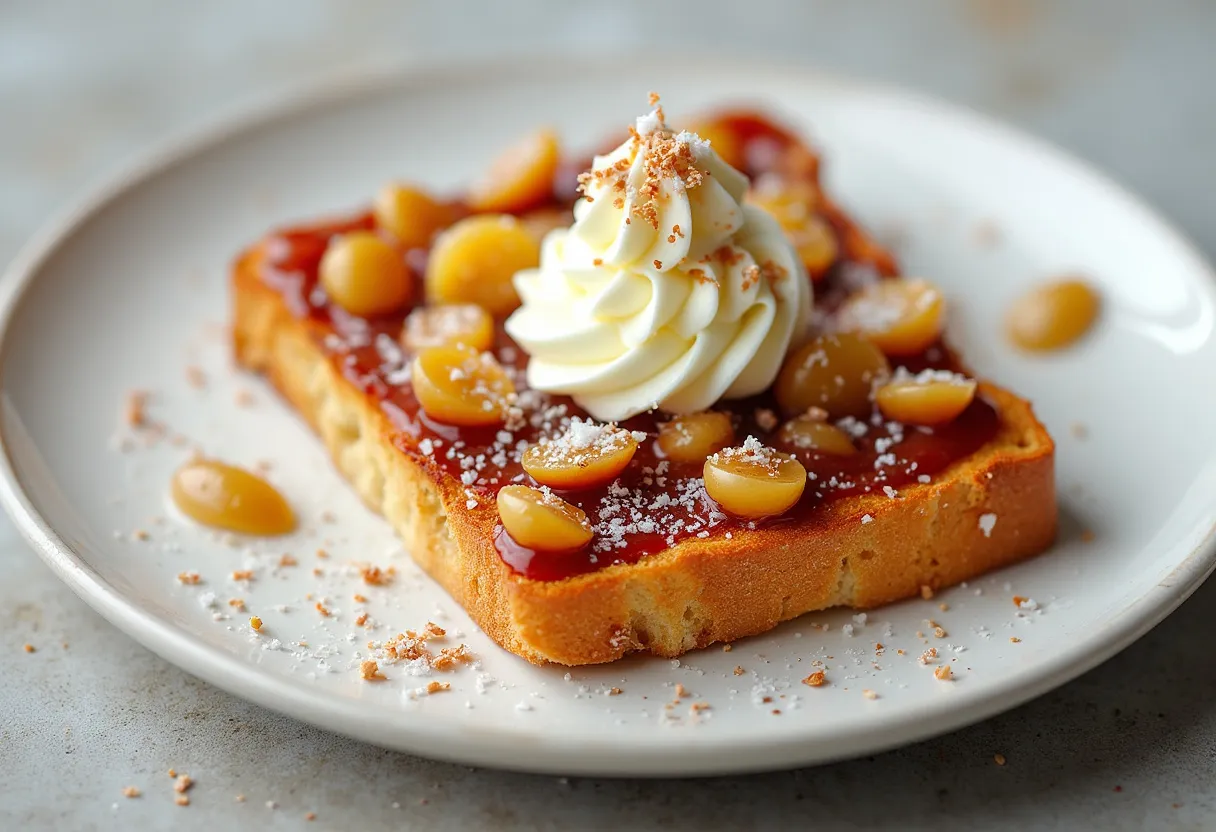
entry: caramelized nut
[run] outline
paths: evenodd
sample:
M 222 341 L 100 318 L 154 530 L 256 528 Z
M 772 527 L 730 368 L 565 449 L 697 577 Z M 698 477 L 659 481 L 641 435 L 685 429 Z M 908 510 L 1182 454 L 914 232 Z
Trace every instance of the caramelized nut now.
M 705 491 L 726 513 L 746 519 L 754 519 L 781 514 L 797 503 L 805 488 L 807 477 L 806 469 L 796 459 L 766 447 L 753 437 L 749 437 L 741 447 L 728 448 L 711 456 L 706 460 L 703 471 Z
M 703 463 L 707 457 L 732 444 L 736 439 L 729 415 L 714 411 L 706 411 L 677 417 L 661 425 L 658 433 L 657 444 L 664 457 L 679 462 L 692 462 Z
M 472 188 L 467 199 L 472 210 L 479 212 L 517 213 L 544 202 L 551 196 L 559 158 L 559 147 L 556 133 L 548 129 L 535 132 L 509 148 L 493 162 L 486 180 Z
M 836 233 L 830 224 L 815 212 L 820 200 L 818 192 L 809 184 L 803 183 L 766 187 L 762 179 L 758 188 L 748 195 L 748 200 L 773 216 L 781 226 L 813 279 L 822 278 L 839 257 L 840 248 Z
M 351 314 L 363 317 L 386 315 L 402 308 L 412 299 L 413 285 L 407 268 L 399 251 L 372 231 L 356 231 L 338 237 L 330 242 L 320 262 L 319 279 L 329 298 Z
M 412 383 L 418 402 L 427 415 L 440 422 L 461 426 L 487 426 L 503 422 L 509 397 L 515 392 L 510 378 L 490 353 L 478 351 L 465 345 L 431 347 L 418 354 L 412 364 Z
M 906 356 L 919 354 L 935 343 L 940 337 L 944 320 L 945 305 L 941 293 L 930 283 L 922 279 L 883 279 L 850 296 L 841 307 L 838 320 L 842 329 L 859 332 L 889 356 Z
M 777 438 L 782 447 L 793 450 L 812 451 L 827 454 L 846 456 L 856 454 L 857 450 L 848 434 L 833 425 L 827 423 L 816 415 L 803 415 L 785 422 L 780 428 Z
M 521 460 L 523 469 L 540 484 L 560 489 L 583 489 L 592 488 L 612 481 L 626 468 L 636 452 L 638 442 L 631 432 L 610 424 L 600 425 L 574 418 L 564 433 L 556 439 L 532 445 L 524 453 Z
M 927 370 L 913 377 L 901 369 L 892 381 L 878 388 L 875 394 L 876 403 L 885 417 L 898 422 L 915 425 L 932 426 L 948 423 L 958 417 L 970 404 L 974 398 L 977 386 L 975 381 L 948 371 Z
M 477 350 L 488 350 L 494 343 L 494 323 L 488 312 L 474 304 L 453 304 L 449 305 L 417 307 L 407 316 L 402 333 L 402 344 L 409 350 L 417 352 L 430 347 L 463 344 Z
M 695 122 L 686 128 L 690 132 L 695 134 L 709 143 L 714 151 L 728 164 L 742 172 L 746 166 L 745 146 L 741 136 L 726 121 L 715 118 L 710 118 Z
M 516 308 L 520 302 L 511 280 L 519 270 L 536 266 L 539 261 L 539 244 L 520 222 L 508 215 L 479 215 L 462 219 L 438 236 L 429 256 L 425 278 L 425 284 L 428 301 L 435 304 L 476 303 L 496 317 L 504 316 Z
M 757 179 L 754 187 L 747 195 L 747 201 L 770 214 L 787 231 L 799 228 L 811 218 L 819 202 L 819 196 L 815 189 L 808 183 L 797 182 L 789 183 L 765 174 Z
M 177 470 L 171 482 L 171 496 L 176 506 L 183 514 L 204 525 L 250 535 L 273 536 L 292 532 L 296 523 L 294 514 L 282 495 L 266 481 L 241 468 L 212 460 L 192 460 Z
M 1090 328 L 1098 316 L 1100 305 L 1099 295 L 1090 285 L 1080 280 L 1064 280 L 1040 286 L 1019 299 L 1010 309 L 1007 320 L 1008 335 L 1016 346 L 1030 351 L 1048 351 L 1068 346 L 1083 336 Z
M 421 190 L 397 184 L 389 183 L 380 191 L 374 204 L 374 217 L 379 227 L 389 232 L 404 248 L 419 248 L 428 246 L 435 233 L 455 221 L 455 211 L 449 206 L 438 202 Z
M 538 551 L 573 551 L 581 548 L 592 540 L 593 532 L 585 512 L 543 488 L 539 489 L 521 485 L 508 485 L 498 491 L 497 506 L 503 527 L 513 540 L 520 545 Z
M 812 407 L 824 408 L 836 419 L 847 416 L 864 417 L 871 412 L 870 396 L 873 382 L 889 373 L 889 366 L 883 353 L 872 343 L 856 334 L 840 333 L 816 337 L 787 356 L 773 388 L 778 402 L 786 416 L 802 414 Z

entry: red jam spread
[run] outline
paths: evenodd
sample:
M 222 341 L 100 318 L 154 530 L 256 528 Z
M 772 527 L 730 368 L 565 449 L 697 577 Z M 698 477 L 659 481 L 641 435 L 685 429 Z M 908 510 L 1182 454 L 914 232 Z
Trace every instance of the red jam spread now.
M 634 416 L 621 427 L 648 434 L 623 475 L 611 485 L 560 495 L 586 512 L 596 532 L 592 543 L 580 552 L 547 553 L 520 547 L 499 526 L 494 541 L 503 560 L 515 571 L 531 579 L 556 580 L 639 559 L 691 538 L 721 538 L 758 525 L 777 523 L 792 530 L 814 524 L 821 507 L 835 499 L 869 493 L 883 494 L 926 480 L 994 439 L 1000 418 L 991 405 L 978 397 L 954 422 L 931 430 L 886 423 L 876 412 L 870 420 L 850 420 L 842 425 L 853 437 L 859 453 L 846 457 L 780 448 L 796 455 L 812 476 L 798 505 L 779 517 L 752 523 L 725 516 L 703 491 L 701 463 L 676 463 L 657 457 L 655 439 L 662 414 Z M 524 449 L 542 437 L 559 435 L 571 417 L 589 418 L 570 399 L 529 390 L 524 374 L 527 358 L 499 328 L 494 353 L 504 367 L 511 368 L 520 401 L 504 427 L 460 428 L 434 422 L 420 408 L 409 379 L 410 356 L 400 344 L 404 313 L 380 319 L 356 318 L 329 301 L 318 281 L 319 264 L 330 238 L 339 233 L 377 228 L 369 212 L 346 220 L 282 230 L 268 238 L 261 279 L 281 294 L 292 313 L 307 321 L 319 345 L 345 376 L 378 404 L 399 431 L 393 441 L 404 452 L 436 475 L 445 474 L 463 483 L 469 509 L 492 511 L 497 489 L 512 483 L 533 484 L 519 462 Z M 893 259 L 825 198 L 818 211 L 836 233 L 841 255 L 815 286 L 815 313 L 830 315 L 855 283 L 858 271 L 890 277 L 897 271 Z M 765 174 L 817 184 L 817 157 L 780 128 L 755 115 L 734 114 L 718 118 L 740 138 L 745 172 L 753 178 Z M 718 409 L 731 413 L 739 440 L 751 435 L 772 443 L 779 411 L 769 393 L 751 399 L 719 403 Z M 580 159 L 558 168 L 551 208 L 572 209 L 575 197 L 573 171 L 587 169 Z M 956 358 L 940 343 L 919 356 L 898 362 L 913 372 L 928 368 L 957 370 Z M 411 249 L 403 255 L 420 285 L 427 255 L 426 249 Z M 419 284 L 414 297 L 425 296 Z

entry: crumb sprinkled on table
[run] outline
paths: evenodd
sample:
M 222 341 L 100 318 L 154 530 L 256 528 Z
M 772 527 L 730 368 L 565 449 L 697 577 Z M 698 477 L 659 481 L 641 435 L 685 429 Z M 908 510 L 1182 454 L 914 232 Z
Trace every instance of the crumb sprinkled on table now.
M 186 366 L 185 372 L 187 383 L 192 387 L 196 389 L 202 389 L 206 387 L 207 383 L 207 379 L 206 375 L 202 369 L 194 365 Z
M 30 643 L 23 644 L 23 650 L 27 653 L 32 653 L 36 652 L 36 648 Z
M 146 408 L 148 397 L 147 391 L 135 390 L 128 393 L 125 404 L 124 415 L 127 425 L 133 428 L 139 428 L 147 425 Z
M 934 671 L 934 675 L 938 680 L 947 681 L 952 680 L 953 676 L 951 668 L 949 665 L 943 665 L 938 667 Z
M 360 665 L 360 675 L 363 680 L 370 681 L 383 681 L 387 679 L 380 670 L 377 662 L 373 660 L 363 660 Z
M 813 672 L 802 680 L 803 684 L 812 687 L 819 687 L 824 685 L 826 681 L 825 671 L 819 670 Z
M 142 792 L 137 786 L 127 786 L 122 788 L 122 795 L 129 799 L 137 798 L 141 796 Z
M 1004 755 L 999 753 L 995 753 L 993 759 L 996 765 L 1000 766 L 1004 766 L 1006 763 L 1006 759 Z

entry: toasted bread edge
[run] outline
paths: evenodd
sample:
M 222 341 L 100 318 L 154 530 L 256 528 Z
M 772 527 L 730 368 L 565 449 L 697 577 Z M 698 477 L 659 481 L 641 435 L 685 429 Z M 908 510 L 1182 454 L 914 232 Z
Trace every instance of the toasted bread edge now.
M 322 350 L 309 322 L 293 316 L 280 296 L 259 280 L 260 247 L 255 247 L 238 259 L 232 273 L 233 341 L 237 363 L 265 375 L 322 438 L 336 466 L 371 508 L 387 518 L 416 562 L 462 604 L 476 623 L 500 645 L 531 661 L 577 665 L 610 662 L 636 650 L 672 657 L 710 644 L 756 634 L 808 612 L 838 606 L 868 608 L 954 584 L 1044 551 L 1055 538 L 1057 519 L 1054 482 L 1054 444 L 1025 401 L 995 385 L 983 384 L 980 391 L 1000 412 L 1003 427 L 993 442 L 925 483 L 903 488 L 894 498 L 875 494 L 834 501 L 811 532 L 774 525 L 706 539 L 689 539 L 631 565 L 620 565 L 558 581 L 532 581 L 515 573 L 501 561 L 492 540 L 498 514 L 491 503 L 469 509 L 463 485 L 438 471 L 429 471 L 393 444 L 391 424 L 376 403 L 346 380 Z

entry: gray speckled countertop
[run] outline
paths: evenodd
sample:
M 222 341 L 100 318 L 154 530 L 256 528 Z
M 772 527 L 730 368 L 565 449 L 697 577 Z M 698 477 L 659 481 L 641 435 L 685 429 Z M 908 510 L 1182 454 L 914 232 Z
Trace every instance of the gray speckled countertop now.
M 157 658 L 105 623 L 52 577 L 4 520 L 0 527 L 0 829 L 291 828 L 784 828 L 811 823 L 819 828 L 1216 829 L 1216 663 L 1210 659 L 1216 585 L 1208 585 L 1146 638 L 1095 671 L 1025 707 L 955 734 L 880 756 L 807 770 L 704 781 L 647 782 L 552 778 L 476 770 L 395 754 L 319 731 L 214 690 Z M 745 4 L 750 20 L 723 24 L 714 6 L 616 2 L 613 11 L 561 2 L 487 3 L 474 14 L 458 3 L 329 2 L 168 4 L 139 0 L 47 3 L 13 0 L 0 6 L 0 257 L 6 261 L 45 216 L 112 165 L 230 103 L 328 72 L 393 62 L 452 60 L 468 55 L 602 49 L 619 42 L 729 50 L 895 81 L 975 106 L 1053 140 L 1105 169 L 1150 200 L 1216 257 L 1216 48 L 1216 4 L 1208 0 L 1053 2 L 1049 0 L 866 0 Z M 191 807 L 175 807 L 165 770 L 172 765 L 196 778 Z M 130 783 L 146 793 L 131 801 L 119 794 Z

